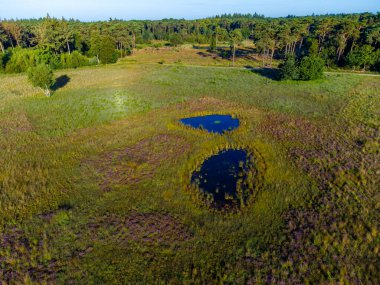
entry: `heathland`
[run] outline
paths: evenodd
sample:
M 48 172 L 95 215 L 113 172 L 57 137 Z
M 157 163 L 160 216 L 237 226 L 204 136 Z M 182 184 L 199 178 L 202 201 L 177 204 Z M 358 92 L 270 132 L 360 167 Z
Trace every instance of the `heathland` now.
M 155 283 L 185 284 L 328 283 L 374 284 L 379 282 L 380 252 L 379 218 L 380 210 L 379 179 L 380 76 L 344 73 L 326 73 L 322 79 L 311 81 L 277 81 L 277 69 L 257 69 L 261 60 L 238 52 L 235 68 L 229 66 L 231 61 L 214 55 L 202 47 L 144 48 L 114 64 L 55 71 L 56 82 L 51 97 L 45 97 L 40 90 L 29 85 L 26 74 L 0 75 L 0 283 L 118 284 Z M 199 169 L 204 159 L 220 150 L 233 147 L 248 149 L 255 153 L 258 173 L 254 195 L 246 205 L 236 212 L 219 212 L 206 207 L 191 183 L 192 172 Z M 221 135 L 187 127 L 178 122 L 182 118 L 205 114 L 230 114 L 240 120 L 239 128 Z

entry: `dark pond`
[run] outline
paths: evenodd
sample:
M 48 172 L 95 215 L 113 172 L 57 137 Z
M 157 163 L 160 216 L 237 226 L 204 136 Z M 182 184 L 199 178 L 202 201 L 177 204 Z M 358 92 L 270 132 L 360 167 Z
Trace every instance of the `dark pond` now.
M 205 116 L 193 117 L 189 118 L 185 118 L 180 120 L 184 125 L 190 126 L 194 128 L 201 128 L 207 130 L 207 131 L 221 134 L 225 132 L 225 131 L 229 131 L 235 129 L 239 126 L 239 120 L 236 118 L 234 118 L 230 115 L 207 115 Z
M 205 160 L 200 170 L 193 173 L 191 181 L 210 199 L 211 206 L 220 210 L 223 209 L 237 208 L 247 201 L 250 194 L 249 188 L 252 188 L 252 175 L 247 175 L 248 171 L 252 169 L 251 156 L 244 150 L 229 149 L 222 151 L 217 154 L 212 156 Z

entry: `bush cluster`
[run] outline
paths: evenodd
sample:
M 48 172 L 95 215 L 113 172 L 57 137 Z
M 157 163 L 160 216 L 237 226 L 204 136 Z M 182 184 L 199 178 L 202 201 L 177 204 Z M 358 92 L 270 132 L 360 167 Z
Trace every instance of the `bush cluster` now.
M 60 61 L 60 67 L 63 68 L 76 68 L 89 65 L 90 64 L 90 60 L 86 57 L 79 53 L 78 51 L 75 51 L 70 54 L 67 53 L 61 54 Z
M 325 64 L 323 59 L 319 57 L 314 55 L 306 56 L 299 60 L 298 62 L 294 56 L 288 56 L 285 60 L 280 66 L 280 78 L 283 80 L 301 80 L 306 81 L 319 79 L 323 77 L 323 75 Z
M 0 70 L 4 71 L 7 73 L 16 73 L 27 72 L 29 68 L 38 66 L 40 64 L 47 64 L 50 68 L 54 69 L 67 68 L 76 68 L 93 64 L 91 60 L 77 51 L 72 52 L 71 54 L 67 53 L 64 53 L 58 56 L 48 49 L 29 49 L 15 48 L 14 50 L 10 49 L 5 53 L 0 56 Z
M 8 73 L 18 73 L 27 71 L 29 67 L 35 66 L 37 62 L 37 54 L 36 50 L 22 49 L 18 48 L 8 52 L 9 58 L 8 62 L 4 62 L 5 68 L 5 72 Z

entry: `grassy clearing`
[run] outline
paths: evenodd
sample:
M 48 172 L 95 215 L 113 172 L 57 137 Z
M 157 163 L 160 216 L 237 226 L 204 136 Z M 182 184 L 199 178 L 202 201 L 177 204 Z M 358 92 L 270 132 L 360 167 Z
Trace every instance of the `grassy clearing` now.
M 162 48 L 147 48 L 136 51 L 133 55 L 122 60 L 124 63 L 143 63 L 166 64 L 189 65 L 212 66 L 221 67 L 232 66 L 232 58 L 229 54 L 230 49 L 227 45 L 218 47 L 216 51 L 212 52 L 208 50 L 209 46 L 207 45 L 189 46 L 185 45 L 177 48 L 164 47 Z M 254 47 L 250 45 L 239 46 L 237 50 L 235 66 L 240 67 L 248 66 L 255 67 L 262 67 L 262 60 L 260 56 L 252 52 Z M 278 61 L 274 60 L 273 67 L 278 66 Z
M 13 283 L 33 281 L 121 284 L 127 283 L 232 283 L 279 282 L 283 280 L 292 283 L 319 282 L 373 282 L 378 279 L 379 229 L 378 152 L 379 104 L 380 84 L 378 78 L 344 74 L 330 74 L 320 82 L 278 82 L 250 70 L 159 64 L 120 64 L 110 66 L 60 71 L 58 76 L 66 75 L 70 80 L 48 99 L 27 84 L 25 75 L 0 76 L 0 209 L 0 280 Z M 201 164 L 204 158 L 227 146 L 242 146 L 255 151 L 261 160 L 262 185 L 252 201 L 241 213 L 225 215 L 208 211 L 189 187 L 191 172 Z M 211 113 L 234 114 L 242 121 L 241 127 L 225 136 L 187 128 L 178 123 L 179 118 Z

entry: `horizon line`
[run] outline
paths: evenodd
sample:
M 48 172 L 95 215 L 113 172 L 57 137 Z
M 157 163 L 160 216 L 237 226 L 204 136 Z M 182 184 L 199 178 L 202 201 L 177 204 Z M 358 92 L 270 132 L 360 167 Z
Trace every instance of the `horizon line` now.
M 167 18 L 159 18 L 155 19 L 149 18 L 140 19 L 136 18 L 121 18 L 121 19 L 109 17 L 108 21 L 107 19 L 92 20 L 82 20 L 78 18 L 67 18 L 63 16 L 58 17 L 56 16 L 50 16 L 50 13 L 46 13 L 46 16 L 41 17 L 37 18 L 36 17 L 24 18 L 2 18 L 0 15 L 0 21 L 18 21 L 35 20 L 39 20 L 44 19 L 50 17 L 50 18 L 59 20 L 62 19 L 69 21 L 78 21 L 86 23 L 104 22 L 117 21 L 152 21 L 175 20 L 179 20 L 194 21 L 207 19 L 214 18 L 221 18 L 226 15 L 231 16 L 237 15 L 245 16 L 253 16 L 257 15 L 257 18 L 273 19 L 294 18 L 316 17 L 327 16 L 335 16 L 356 15 L 369 14 L 376 15 L 380 14 L 380 9 L 379 11 L 373 12 L 365 11 L 361 12 L 347 13 L 344 12 L 340 13 L 331 13 L 317 14 L 313 12 L 312 14 L 301 15 L 297 15 L 289 14 L 285 16 L 267 16 L 256 12 L 252 13 L 236 13 L 238 12 L 219 14 L 205 17 L 195 18 L 190 17 L 176 18 L 171 17 Z

